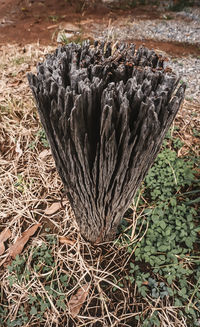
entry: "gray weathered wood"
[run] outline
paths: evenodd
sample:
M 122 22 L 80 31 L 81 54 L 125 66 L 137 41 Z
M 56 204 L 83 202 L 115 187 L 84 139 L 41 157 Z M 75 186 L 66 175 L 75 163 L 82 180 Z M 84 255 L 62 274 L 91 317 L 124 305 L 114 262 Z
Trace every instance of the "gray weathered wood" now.
M 113 51 L 113 45 L 95 42 L 94 46 L 90 46 L 87 41 L 83 45 L 71 44 L 57 49 L 55 53 L 47 56 L 44 63 L 38 63 L 37 76 L 28 73 L 29 83 L 35 98 L 39 114 L 52 150 L 57 167 L 76 217 L 81 233 L 86 239 L 96 243 L 113 238 L 119 223 L 132 200 L 137 189 L 154 161 L 162 143 L 164 137 L 176 114 L 184 97 L 185 85 L 177 87 L 179 79 L 176 75 L 163 68 L 163 59 L 153 51 L 141 46 L 136 53 L 134 45 L 119 44 Z

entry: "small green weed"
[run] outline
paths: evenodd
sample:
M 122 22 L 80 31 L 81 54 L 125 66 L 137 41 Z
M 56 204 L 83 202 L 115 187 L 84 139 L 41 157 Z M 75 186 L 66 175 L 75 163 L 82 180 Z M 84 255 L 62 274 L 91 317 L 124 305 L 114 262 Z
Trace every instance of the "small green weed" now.
M 23 57 L 18 57 L 14 59 L 13 60 L 13 64 L 18 65 L 20 65 L 25 62 L 25 58 Z
M 65 45 L 70 44 L 68 43 L 72 42 L 72 40 L 67 38 L 65 33 L 63 32 L 60 37 L 61 43 Z M 80 34 L 78 34 L 74 37 L 73 38 L 73 43 L 80 44 L 84 41 L 84 37 L 83 39 L 81 32 Z
M 23 193 L 25 189 L 26 186 L 23 176 L 20 174 L 17 175 L 17 180 L 14 184 L 15 188 L 20 192 Z
M 156 161 L 154 165 L 150 170 L 145 180 L 145 191 L 144 196 L 148 196 L 151 201 L 159 200 L 164 201 L 168 200 L 180 191 L 181 188 L 191 185 L 194 180 L 194 172 L 190 163 L 186 163 L 183 159 L 177 157 L 176 152 L 169 149 L 164 149 L 158 156 Z M 178 142 L 174 143 L 175 147 L 179 148 L 180 144 L 178 139 Z
M 54 23 L 59 21 L 59 16 L 57 15 L 51 15 L 48 17 L 50 21 L 54 22 Z
M 193 102 L 194 98 L 191 96 L 187 96 L 184 98 L 188 101 Z
M 165 14 L 164 13 L 163 18 L 166 20 L 172 20 L 173 18 L 171 15 Z
M 37 147 L 38 142 L 40 142 L 43 148 L 49 148 L 49 144 L 47 139 L 46 136 L 45 132 L 43 128 L 41 128 L 35 135 L 35 140 L 29 143 L 29 148 L 32 150 Z
M 187 89 L 188 85 L 184 80 L 180 80 L 180 82 L 178 83 L 182 84 L 180 85 L 185 84 Z M 180 64 L 179 64 L 180 66 L 182 65 Z
M 56 265 L 56 260 L 54 252 L 54 248 L 57 242 L 57 238 L 53 235 L 46 235 L 45 240 L 40 242 L 40 245 L 28 249 L 27 253 L 21 256 L 17 255 L 16 257 L 8 267 L 8 274 L 7 278 L 11 292 L 17 285 L 17 289 L 28 290 L 24 295 L 27 301 L 20 303 L 16 316 L 14 320 L 6 315 L 8 314 L 6 299 L 5 297 L 0 308 L 0 320 L 1 326 L 8 326 L 12 327 L 17 326 L 25 326 L 23 325 L 32 319 L 38 322 L 38 325 L 46 320 L 45 312 L 51 308 L 52 304 L 59 310 L 63 311 L 67 308 L 65 302 L 66 292 L 73 286 L 73 282 L 66 273 L 64 273 L 60 267 Z M 38 288 L 42 285 L 43 291 L 38 292 Z
M 196 137 L 200 138 L 200 131 L 194 128 L 193 128 L 192 132 L 193 130 L 193 135 Z
M 145 235 L 141 240 L 136 243 L 131 243 L 131 229 L 127 229 L 127 223 L 123 222 L 121 229 L 126 230 L 123 239 L 123 243 L 127 242 L 127 251 L 131 254 L 136 247 L 133 259 L 134 263 L 130 262 L 130 268 L 126 277 L 129 282 L 137 286 L 138 295 L 143 297 L 150 296 L 152 300 L 169 298 L 172 305 L 180 307 L 178 310 L 180 316 L 184 314 L 187 316 L 187 322 L 191 325 L 195 325 L 200 316 L 200 312 L 197 306 L 200 300 L 200 278 L 199 260 L 193 247 L 198 244 L 198 233 L 200 232 L 199 221 L 196 208 L 192 206 L 199 202 L 195 195 L 200 191 L 192 189 L 196 186 L 196 178 L 194 172 L 195 161 L 182 158 L 177 156 L 177 152 L 183 145 L 182 141 L 178 138 L 172 138 L 169 131 L 163 144 L 163 148 L 145 179 L 143 187 L 138 193 L 142 194 L 139 201 L 139 205 L 137 209 L 138 213 L 143 210 L 142 216 L 138 219 L 135 234 L 141 233 L 141 225 Z M 147 326 L 160 326 L 157 315 L 140 321 L 142 327 Z M 144 263 L 146 267 L 144 270 Z
M 10 106 L 8 105 L 0 105 L 0 112 L 3 113 L 10 113 L 11 109 L 10 111 Z
M 65 33 L 64 32 L 60 35 L 60 39 L 63 44 L 66 45 L 70 43 L 70 40 L 67 38 Z

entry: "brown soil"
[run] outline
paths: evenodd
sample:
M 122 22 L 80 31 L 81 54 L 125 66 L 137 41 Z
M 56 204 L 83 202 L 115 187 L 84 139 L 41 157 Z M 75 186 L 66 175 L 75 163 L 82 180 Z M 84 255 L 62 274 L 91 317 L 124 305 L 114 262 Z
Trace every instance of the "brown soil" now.
M 137 47 L 141 45 L 141 43 L 145 45 L 147 47 L 151 49 L 152 47 L 154 50 L 158 50 L 166 52 L 168 54 L 179 57 L 190 55 L 200 55 L 200 48 L 199 48 L 195 45 L 182 43 L 174 42 L 166 42 L 151 40 L 146 40 L 142 41 L 142 42 L 137 40 L 133 40 Z
M 141 6 L 130 10 L 114 9 L 106 7 L 102 4 L 95 4 L 95 0 L 91 1 L 92 5 L 88 6 L 84 6 L 84 0 L 80 1 L 81 0 L 61 0 L 57 1 L 53 0 L 0 0 L 0 44 L 15 43 L 22 45 L 38 42 L 41 44 L 48 45 L 56 44 L 56 36 L 60 24 L 65 23 L 75 23 L 81 26 L 83 33 L 83 37 L 90 37 L 88 31 L 92 22 L 109 24 L 110 20 L 117 20 L 131 14 L 141 19 L 154 19 L 159 18 L 160 15 L 155 6 L 152 11 L 152 6 Z M 142 43 L 148 47 L 163 51 L 175 56 L 192 55 L 200 55 L 200 50 L 198 46 L 179 43 L 163 42 L 150 40 L 138 41 L 133 39 L 132 41 L 138 46 Z

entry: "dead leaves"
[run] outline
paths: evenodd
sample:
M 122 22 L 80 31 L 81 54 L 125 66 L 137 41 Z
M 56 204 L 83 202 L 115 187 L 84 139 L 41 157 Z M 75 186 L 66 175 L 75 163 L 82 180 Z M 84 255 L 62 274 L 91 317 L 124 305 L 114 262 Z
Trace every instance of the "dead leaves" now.
M 28 241 L 31 236 L 34 235 L 34 234 L 41 225 L 40 223 L 33 225 L 32 227 L 22 233 L 22 236 L 18 239 L 17 240 L 9 249 L 9 256 L 14 259 L 16 256 L 17 255 L 21 253 L 25 245 Z
M 59 210 L 62 209 L 63 206 L 67 206 L 65 205 L 69 202 L 66 200 L 65 200 L 61 202 L 56 202 L 51 205 L 51 206 L 46 208 L 45 213 L 47 215 L 51 215 L 55 213 Z
M 70 299 L 68 304 L 70 312 L 73 318 L 77 316 L 82 306 L 86 299 L 89 292 L 89 286 L 88 284 L 84 284 L 81 288 L 80 287 L 76 293 L 77 294 L 72 295 Z
M 6 267 L 10 264 L 12 259 L 15 259 L 17 255 L 21 254 L 22 251 L 24 247 L 30 238 L 32 236 L 33 236 L 38 229 L 41 225 L 41 223 L 38 223 L 23 232 L 21 236 L 15 242 L 15 243 L 8 248 L 8 252 L 6 257 L 4 258 L 0 264 L 0 266 L 4 265 L 4 267 Z M 90 285 L 88 284 L 84 284 L 75 292 L 76 293 L 71 295 L 68 305 L 69 311 L 72 317 L 74 318 L 78 315 L 80 311 L 82 306 L 86 300 L 89 293 Z M 5 250 L 4 242 L 8 240 L 11 236 L 11 232 L 8 228 L 4 230 L 3 230 L 0 235 L 0 254 L 4 254 Z M 59 240 L 61 244 L 73 245 L 77 242 L 64 236 L 59 236 Z
M 5 251 L 5 247 L 4 242 L 11 236 L 11 232 L 10 229 L 5 229 L 1 232 L 0 237 L 0 255 L 2 255 Z
M 44 159 L 48 156 L 51 155 L 51 151 L 52 150 L 47 149 L 43 150 L 41 153 L 40 151 L 39 157 L 40 159 Z
M 17 240 L 14 244 L 9 247 L 8 251 L 8 255 L 3 260 L 0 264 L 0 266 L 4 263 L 10 261 L 11 257 L 13 260 L 16 256 L 17 255 L 21 253 L 25 245 L 28 241 L 31 236 L 34 235 L 34 234 L 41 225 L 40 223 L 33 225 L 32 227 L 23 232 L 21 237 L 17 239 Z M 2 255 L 5 251 L 5 247 L 4 243 L 10 236 L 11 238 L 11 233 L 10 229 L 6 229 L 2 231 L 0 235 L 0 255 Z
M 62 236 L 61 237 L 60 235 L 59 240 L 61 244 L 73 245 L 77 242 L 74 240 L 70 240 L 69 238 Z

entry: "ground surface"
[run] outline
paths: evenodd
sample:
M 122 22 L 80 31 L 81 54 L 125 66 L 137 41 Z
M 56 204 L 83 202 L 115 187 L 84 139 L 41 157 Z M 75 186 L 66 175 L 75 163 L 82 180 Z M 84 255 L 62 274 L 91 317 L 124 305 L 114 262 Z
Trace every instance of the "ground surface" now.
M 59 30 L 62 30 L 63 24 L 69 23 L 77 25 L 83 39 L 88 37 L 92 39 L 100 34 L 98 31 L 101 27 L 118 26 L 127 26 L 127 18 L 129 19 L 128 26 L 130 26 L 130 20 L 136 20 L 143 21 L 145 26 L 145 21 L 152 20 L 158 21 L 172 18 L 172 17 L 158 10 L 156 6 L 142 6 L 127 10 L 117 9 L 111 9 L 103 5 L 84 5 L 82 0 L 82 5 L 76 3 L 81 3 L 81 1 L 66 1 L 62 0 L 57 2 L 53 0 L 34 1 L 26 0 L 8 0 L 0 2 L 0 44 L 11 43 L 19 43 L 23 45 L 34 42 L 39 42 L 46 45 L 52 44 L 56 44 L 56 37 Z M 168 53 L 181 56 L 186 55 L 200 55 L 200 49 L 198 45 L 178 42 L 173 43 L 159 40 L 155 41 L 154 39 L 149 40 L 143 36 L 140 41 L 134 32 L 129 36 L 129 40 L 138 44 L 144 43 L 147 47 L 155 47 Z M 188 24 L 188 17 L 183 17 L 185 26 Z M 180 21 L 182 17 L 175 17 L 176 21 Z
M 186 97 L 191 100 L 200 101 L 200 43 L 199 39 L 200 21 L 200 7 L 188 8 L 181 12 L 163 11 L 163 7 L 152 5 L 138 6 L 131 9 L 123 6 L 109 6 L 96 1 L 71 1 L 61 0 L 57 3 L 52 0 L 43 0 L 39 1 L 29 0 L 8 0 L 0 2 L 0 44 L 16 44 L 23 46 L 33 43 L 44 45 L 51 45 L 56 47 L 64 41 L 65 43 L 71 41 L 80 42 L 85 39 L 93 40 L 98 39 L 105 41 L 125 41 L 135 43 L 137 48 L 143 44 L 170 59 L 172 68 L 182 76 L 182 80 L 187 83 L 189 87 L 186 92 Z
M 64 196 L 61 182 L 56 171 L 49 147 L 40 123 L 27 82 L 26 74 L 30 71 L 35 72 L 36 64 L 57 47 L 57 36 L 60 31 L 70 34 L 77 42 L 85 38 L 109 38 L 133 41 L 139 46 L 142 42 L 170 59 L 165 63 L 172 66 L 173 70 L 183 75 L 183 79 L 188 85 L 186 98 L 173 127 L 169 141 L 166 160 L 158 172 L 158 183 L 163 171 L 167 173 L 163 178 L 164 182 L 170 180 L 172 189 L 176 187 L 183 174 L 187 180 L 191 176 L 191 170 L 183 171 L 182 162 L 190 164 L 197 178 L 199 174 L 198 166 L 200 115 L 200 57 L 199 44 L 195 34 L 198 29 L 198 11 L 191 12 L 187 10 L 179 15 L 158 11 L 154 8 L 147 6 L 124 11 L 120 8 L 115 10 L 101 6 L 95 9 L 70 5 L 70 1 L 59 1 L 58 6 L 54 0 L 40 1 L 6 0 L 0 2 L 0 172 L 1 179 L 0 192 L 0 231 L 9 228 L 12 234 L 5 243 L 5 251 L 0 257 L 0 326 L 11 327 L 17 326 L 38 327 L 63 326 L 120 327 L 128 326 L 147 327 L 191 327 L 195 319 L 196 326 L 200 326 L 200 311 L 199 232 L 195 228 L 199 226 L 199 217 L 193 213 L 199 209 L 196 195 L 199 188 L 196 181 L 190 185 L 186 184 L 164 201 L 150 201 L 147 195 L 140 193 L 142 200 L 146 195 L 145 202 L 139 204 L 135 201 L 126 220 L 125 232 L 119 234 L 115 242 L 94 247 L 81 238 L 69 207 Z M 37 232 L 29 241 L 19 257 L 8 267 L 6 263 L 11 245 L 15 243 L 25 230 L 39 221 L 42 225 Z M 73 318 L 70 312 L 69 303 L 72 296 L 85 285 L 89 288 L 87 300 L 83 305 L 79 314 Z M 161 212 L 158 221 L 156 215 L 150 217 L 143 212 L 166 203 L 167 208 L 161 207 L 162 212 L 169 209 L 164 217 Z M 174 27 L 178 18 L 182 29 L 183 40 L 176 41 L 176 36 L 182 34 L 170 29 L 169 20 Z M 140 40 L 139 27 L 146 22 L 149 28 Z M 161 249 L 150 238 L 153 233 L 165 247 Z M 189 26 L 190 37 L 185 44 L 184 24 Z M 53 203 L 58 204 L 58 210 L 45 211 Z M 161 193 L 167 192 L 167 187 L 161 185 Z M 138 248 L 144 248 L 144 253 L 135 253 Z M 66 243 L 61 243 L 61 237 L 66 237 Z M 162 33 L 165 42 L 159 41 Z M 193 203 L 190 208 L 187 204 L 188 200 Z M 139 266 L 139 275 L 134 269 Z M 169 236 L 176 238 L 168 241 Z M 155 38 L 151 38 L 154 31 Z

